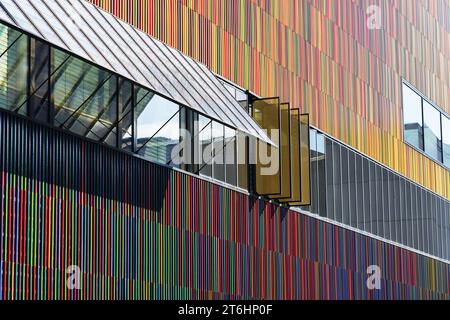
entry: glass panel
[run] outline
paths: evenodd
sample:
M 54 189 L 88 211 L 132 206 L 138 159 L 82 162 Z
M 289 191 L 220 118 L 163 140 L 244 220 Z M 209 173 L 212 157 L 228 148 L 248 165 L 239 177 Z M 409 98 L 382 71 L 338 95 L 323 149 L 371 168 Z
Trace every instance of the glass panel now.
M 442 227 L 442 218 L 440 205 L 441 203 L 440 199 L 435 196 L 433 196 L 433 203 L 436 222 L 436 226 L 437 230 L 436 234 L 437 246 L 437 253 L 439 257 L 443 257 L 442 236 L 443 238 Z
M 383 222 L 384 238 L 389 239 L 391 239 L 390 221 L 389 206 L 389 192 L 390 194 L 389 185 L 389 172 L 387 169 L 383 168 L 382 172 L 383 194 L 382 200 L 383 204 Z
M 208 177 L 212 177 L 212 122 L 209 118 L 199 115 L 199 146 L 200 146 L 199 150 L 201 153 L 200 157 L 201 161 L 200 169 L 199 173 Z
M 225 177 L 224 154 L 224 125 L 217 122 L 213 121 L 212 128 L 213 150 L 213 156 L 214 154 L 213 163 L 213 177 L 218 180 L 225 181 Z
M 316 157 L 318 176 L 318 190 L 317 194 L 318 200 L 318 213 L 322 216 L 326 216 L 326 172 L 325 174 L 326 166 L 325 143 L 325 136 L 319 132 L 317 135 L 317 150 Z
M 371 232 L 371 201 L 370 196 L 371 198 L 371 192 L 370 187 L 371 179 L 369 167 L 369 161 L 365 158 L 363 158 L 363 185 L 364 191 L 363 189 L 364 195 L 364 230 L 368 232 Z
M 392 172 L 388 172 L 388 188 L 389 192 L 388 196 L 389 202 L 389 221 L 390 235 L 390 240 L 395 241 L 397 241 L 396 217 L 395 188 L 395 184 L 394 180 L 395 176 Z
M 179 113 L 180 109 L 178 105 L 143 88 L 136 88 L 136 99 L 135 113 L 137 126 L 136 131 L 137 143 L 137 149 L 139 154 L 146 157 L 152 161 L 167 165 L 177 166 L 180 161 L 175 161 L 179 155 L 171 153 L 180 141 L 180 117 Z
M 349 225 L 356 228 L 358 227 L 357 222 L 358 207 L 357 198 L 357 173 L 356 160 L 356 156 L 355 152 L 351 151 L 349 153 L 349 175 L 350 191 L 349 189 L 350 203 L 349 207 L 350 213 L 350 220 Z
M 119 105 L 119 122 L 118 126 L 119 130 L 119 146 L 123 149 L 129 151 L 133 151 L 133 117 L 132 113 L 133 101 L 132 102 L 133 94 L 133 87 L 131 82 L 122 79 L 120 84 Z M 116 134 L 114 128 L 114 131 L 108 135 L 108 139 L 113 140 Z M 138 104 L 142 101 L 138 100 L 137 99 L 136 103 Z
M 248 189 L 248 162 L 247 155 L 248 157 L 247 144 L 247 138 L 243 133 L 237 132 L 237 146 L 238 176 L 238 186 L 243 189 Z
M 316 158 L 317 158 L 317 130 L 310 130 L 310 134 L 311 162 L 311 188 L 312 192 L 311 205 L 308 210 L 308 206 L 306 209 L 313 213 L 318 213 L 318 171 Z
M 301 148 L 300 152 L 301 174 L 301 194 L 302 204 L 306 205 L 310 204 L 311 200 L 311 192 L 310 187 L 311 182 L 310 177 L 310 163 L 311 165 L 310 156 L 310 151 L 309 130 L 310 132 L 309 123 L 309 114 L 300 115 L 300 138 Z
M 407 229 L 405 224 L 406 222 L 405 215 L 405 206 L 406 202 L 405 197 L 406 197 L 405 192 L 405 180 L 401 177 L 399 177 L 399 201 L 400 215 L 399 213 L 400 221 L 399 219 L 401 233 L 400 242 L 401 243 L 405 245 L 407 244 Z
M 334 176 L 333 174 L 334 188 L 334 201 L 335 215 L 334 219 L 339 222 L 342 222 L 342 203 L 341 186 L 342 182 L 341 177 L 342 172 L 341 169 L 341 159 L 340 152 L 341 146 L 337 143 L 333 143 L 333 170 Z
M 421 203 L 420 201 L 421 215 L 421 230 L 422 228 L 421 235 L 421 239 L 422 243 L 421 250 L 425 252 L 429 252 L 428 249 L 428 233 L 427 214 L 426 199 L 426 195 L 425 191 L 421 188 L 417 188 L 420 194 Z
M 286 103 L 280 104 L 281 114 L 281 141 L 280 146 L 281 150 L 281 161 L 280 166 L 281 174 L 281 194 L 271 197 L 275 199 L 283 198 L 287 198 L 291 197 L 291 155 L 290 132 L 290 105 Z
M 401 202 L 400 191 L 400 179 L 398 175 L 393 173 L 393 192 L 394 190 L 393 196 L 394 194 L 393 203 L 393 214 L 394 212 L 393 218 L 393 222 L 395 227 L 396 233 L 395 242 L 402 243 L 401 217 L 400 202 Z
M 79 59 L 68 56 L 66 53 L 52 48 L 52 74 L 53 96 L 55 108 L 55 124 L 74 133 L 99 141 L 110 131 L 111 127 L 115 125 L 117 117 L 117 78 L 112 74 L 104 70 L 91 65 Z
M 301 184 L 301 157 L 300 126 L 300 117 L 298 109 L 291 109 L 291 160 L 291 197 L 287 199 L 282 199 L 283 202 L 296 203 L 300 203 L 302 195 Z M 309 129 L 308 134 L 309 136 Z M 309 155 L 309 149 L 308 152 Z
M 440 112 L 430 104 L 424 100 L 423 102 L 424 124 L 424 129 L 425 151 L 426 153 L 433 158 L 441 162 L 442 162 L 441 137 Z
M 405 214 L 404 219 L 405 219 L 406 237 L 406 245 L 412 248 L 414 248 L 413 236 L 413 225 L 415 222 L 412 209 L 411 183 L 409 181 L 405 181 L 405 202 L 404 210 Z
M 411 184 L 411 209 L 412 225 L 413 247 L 419 251 L 420 247 L 419 226 L 421 225 L 420 216 L 420 207 L 417 205 L 419 204 L 418 200 L 417 188 L 415 185 Z
M 444 210 L 442 210 L 443 216 L 444 214 L 445 235 L 445 247 L 444 245 L 445 251 L 445 256 L 449 261 L 450 259 L 450 203 L 444 201 L 443 206 L 444 204 Z
M 334 159 L 333 150 L 333 141 L 327 138 L 325 148 L 326 146 L 326 197 L 327 217 L 334 220 L 334 182 L 333 178 L 334 174 L 333 171 L 333 163 Z
M 357 186 L 356 190 L 357 200 L 357 228 L 361 230 L 364 230 L 364 177 L 363 162 L 363 158 L 359 155 L 357 153 L 356 158 L 356 176 Z
M 341 149 L 341 161 L 342 183 L 342 187 L 341 191 L 342 201 L 342 222 L 348 226 L 350 222 L 350 216 L 349 197 L 350 193 L 349 184 L 349 167 L 348 158 L 349 150 L 343 146 Z
M 280 161 L 280 149 L 268 145 L 258 141 L 256 144 L 256 148 L 257 162 L 255 168 L 256 192 L 261 195 L 280 195 L 282 191 L 281 188 Z M 280 127 L 281 123 L 280 116 L 281 114 L 279 101 L 278 97 L 269 99 L 257 100 L 253 102 L 253 118 L 268 134 L 272 139 L 273 142 L 279 146 L 281 141 L 280 134 Z
M 371 161 L 369 161 L 369 169 L 370 177 L 369 181 L 370 195 L 370 207 L 371 227 L 370 232 L 375 235 L 378 234 L 377 213 L 377 178 L 375 173 L 375 169 L 376 165 Z
M 31 39 L 30 58 L 30 81 L 29 116 L 35 120 L 46 123 L 50 122 L 50 107 L 49 90 L 50 60 L 50 46 L 38 40 Z
M 435 236 L 434 223 L 434 218 L 432 212 L 432 202 L 431 197 L 432 199 L 431 193 L 427 191 L 426 194 L 426 209 L 427 229 L 427 233 L 428 249 L 427 253 L 435 254 L 435 239 L 434 234 Z
M 376 223 L 377 227 L 376 234 L 382 237 L 384 236 L 383 212 L 383 206 L 382 199 L 383 195 L 382 172 L 383 168 L 379 165 L 375 165 L 375 175 L 376 191 L 375 204 L 376 216 L 375 214 L 376 219 Z
M 404 131 L 405 141 L 418 148 L 423 150 L 423 142 L 422 129 L 423 125 L 422 118 L 422 100 L 420 96 L 405 84 L 403 84 L 403 104 L 404 126 Z
M 443 144 L 443 162 L 446 166 L 450 168 L 450 119 L 443 115 L 442 116 L 442 124 Z
M 236 131 L 228 127 L 225 127 L 225 161 L 226 165 L 225 169 L 226 173 L 226 182 L 232 185 L 237 185 L 237 170 L 236 147 Z
M 27 96 L 28 62 L 28 38 L 17 31 L 0 24 L 0 108 L 12 111 L 17 111 L 25 116 L 26 108 L 25 104 Z

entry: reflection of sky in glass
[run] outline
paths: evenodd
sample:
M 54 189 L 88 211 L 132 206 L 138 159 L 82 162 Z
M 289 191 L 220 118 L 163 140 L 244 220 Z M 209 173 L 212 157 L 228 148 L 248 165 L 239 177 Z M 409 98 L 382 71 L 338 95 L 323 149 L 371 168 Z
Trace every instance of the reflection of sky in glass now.
M 444 164 L 450 167 L 450 119 L 442 115 L 442 124 L 443 144 L 443 149 L 444 159 L 443 157 Z
M 143 111 L 138 115 L 137 124 L 137 139 L 145 138 L 149 138 L 155 134 L 179 109 L 178 105 L 155 94 L 143 109 L 140 105 L 137 109 Z M 164 130 L 168 134 L 167 138 L 175 140 L 179 139 L 179 124 L 174 121 L 171 121 Z
M 421 103 L 421 97 L 412 90 L 406 85 L 404 83 L 403 88 L 403 104 L 404 120 L 405 124 L 416 123 L 422 124 Z
M 450 119 L 442 115 L 442 128 L 443 138 L 444 144 L 446 144 L 450 145 Z
M 440 128 L 440 112 L 430 104 L 424 100 L 423 103 L 424 111 L 423 109 L 424 115 L 424 126 L 429 128 L 438 139 L 440 140 L 441 135 Z
M 215 140 L 217 139 L 222 140 L 224 135 L 224 126 L 221 124 L 217 122 L 213 122 L 212 133 L 214 141 Z

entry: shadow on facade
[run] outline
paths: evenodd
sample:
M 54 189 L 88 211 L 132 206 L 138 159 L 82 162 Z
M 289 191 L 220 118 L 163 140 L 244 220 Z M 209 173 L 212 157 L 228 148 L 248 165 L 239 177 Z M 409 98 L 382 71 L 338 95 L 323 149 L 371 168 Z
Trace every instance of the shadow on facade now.
M 84 195 L 88 194 L 129 204 L 156 212 L 161 212 L 167 189 L 170 184 L 170 169 L 149 162 L 105 146 L 90 142 L 58 130 L 42 126 L 0 111 L 0 171 L 28 178 L 33 181 L 45 182 L 50 196 L 56 196 L 53 186 L 59 186 L 80 192 Z M 27 186 L 20 186 L 25 190 Z M 79 201 L 85 201 L 84 197 Z

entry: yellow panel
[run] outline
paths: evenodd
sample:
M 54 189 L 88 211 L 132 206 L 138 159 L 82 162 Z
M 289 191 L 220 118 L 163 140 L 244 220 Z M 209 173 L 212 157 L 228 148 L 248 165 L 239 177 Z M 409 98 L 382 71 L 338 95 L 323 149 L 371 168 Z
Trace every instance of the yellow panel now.
M 290 128 L 291 124 L 290 113 L 290 107 L 289 103 L 280 104 L 281 114 L 281 141 L 280 145 L 281 155 L 281 173 L 280 171 L 281 179 L 281 195 L 272 196 L 270 197 L 274 199 L 287 198 L 291 198 L 291 145 Z
M 299 109 L 290 109 L 290 116 L 291 120 L 290 122 L 291 126 L 290 133 L 291 155 L 291 196 L 288 198 L 278 199 L 282 202 L 290 203 L 293 202 L 299 202 L 302 200 L 301 179 L 300 180 L 301 172 L 301 161 L 300 156 L 301 152 L 300 137 L 300 118 Z
M 255 181 L 255 190 L 257 194 L 264 195 L 281 195 L 280 154 L 280 149 L 259 141 L 256 145 L 256 150 Z M 252 113 L 255 120 L 262 128 L 266 130 L 269 136 L 275 144 L 279 145 L 280 137 L 280 106 L 278 98 L 269 98 L 267 99 L 255 100 L 252 104 Z M 265 158 L 261 158 L 262 154 Z
M 289 202 L 290 205 L 302 206 L 311 205 L 310 170 L 310 145 L 309 114 L 301 114 L 300 117 L 300 163 L 301 167 L 300 171 L 301 175 L 300 179 L 301 185 L 301 202 Z

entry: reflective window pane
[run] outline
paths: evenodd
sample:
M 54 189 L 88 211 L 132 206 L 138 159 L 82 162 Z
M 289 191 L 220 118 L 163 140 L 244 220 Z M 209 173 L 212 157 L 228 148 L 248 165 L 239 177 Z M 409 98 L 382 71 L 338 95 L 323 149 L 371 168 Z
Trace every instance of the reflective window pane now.
M 318 201 L 318 213 L 322 216 L 326 216 L 326 172 L 325 174 L 326 166 L 325 141 L 325 135 L 318 133 L 317 136 L 317 152 L 316 157 L 318 173 L 318 195 L 317 193 Z
M 228 127 L 225 127 L 225 173 L 226 177 L 225 181 L 232 185 L 237 185 L 237 174 L 236 143 L 236 131 Z
M 350 168 L 349 172 L 350 194 L 350 203 L 349 207 L 350 213 L 350 226 L 355 227 L 357 227 L 357 215 L 358 211 L 357 194 L 357 180 L 356 160 L 356 156 L 354 152 L 350 152 L 349 155 L 349 168 Z
M 423 150 L 423 146 L 422 129 L 423 125 L 422 116 L 422 106 L 421 97 L 414 91 L 405 84 L 403 84 L 403 105 L 404 125 L 404 129 L 405 141 L 418 148 Z
M 342 223 L 342 204 L 341 185 L 342 181 L 341 180 L 342 171 L 341 170 L 341 146 L 337 143 L 333 143 L 333 175 L 334 187 L 333 185 L 334 193 L 334 202 L 335 216 L 335 220 Z
M 341 191 L 342 201 L 342 222 L 348 225 L 350 221 L 350 208 L 349 197 L 350 193 L 349 182 L 349 171 L 348 154 L 349 152 L 347 148 L 343 147 L 341 149 L 341 161 L 342 183 L 342 187 Z
M 375 182 L 376 186 L 375 207 L 375 211 L 376 223 L 377 227 L 376 230 L 376 234 L 380 236 L 383 236 L 384 232 L 383 217 L 383 205 L 381 200 L 383 196 L 382 172 L 383 168 L 382 167 L 375 164 Z
M 326 139 L 326 160 L 327 158 L 326 165 L 326 196 L 327 218 L 334 219 L 334 199 L 333 170 L 333 161 L 334 157 L 333 152 L 333 143 L 331 139 Z
M 384 237 L 387 239 L 391 239 L 390 217 L 389 198 L 390 191 L 389 188 L 389 172 L 388 170 L 383 168 L 382 180 L 383 184 L 383 195 L 382 199 L 383 205 L 383 221 Z
M 99 141 L 110 131 L 111 127 L 115 125 L 117 114 L 117 77 L 111 73 L 87 63 L 81 59 L 75 58 L 57 49 L 52 49 L 52 75 L 53 97 L 55 109 L 55 125 L 77 134 L 83 136 Z
M 370 222 L 371 220 L 370 232 L 374 234 L 377 234 L 377 226 L 378 228 L 377 221 L 377 189 L 376 191 L 377 184 L 375 170 L 375 164 L 371 161 L 369 161 L 369 174 L 370 178 L 369 182 L 370 198 Z
M 393 213 L 392 211 L 393 215 L 391 213 L 391 219 L 393 219 L 393 223 L 395 228 L 395 237 L 393 240 L 399 243 L 402 243 L 401 217 L 400 202 L 401 204 L 400 189 L 400 179 L 398 175 L 396 174 L 392 174 L 393 178 Z
M 236 145 L 237 150 L 238 176 L 238 186 L 243 189 L 248 189 L 248 161 L 247 138 L 243 133 L 237 132 L 236 140 L 237 144 Z
M 218 180 L 225 181 L 225 177 L 224 154 L 224 125 L 217 122 L 213 121 L 212 126 L 212 130 L 213 152 L 213 177 Z
M 34 39 L 31 39 L 30 44 L 30 77 L 29 81 L 30 89 L 29 106 L 28 115 L 33 119 L 40 122 L 46 123 L 50 123 L 50 97 L 49 93 L 50 88 L 49 84 L 50 66 L 50 46 L 42 41 Z
M 356 155 L 356 163 L 355 167 L 356 171 L 356 182 L 357 186 L 356 190 L 357 208 L 357 226 L 360 230 L 364 230 L 364 208 L 365 210 L 364 203 L 364 180 L 363 159 L 360 155 Z
M 133 95 L 132 86 L 131 82 L 122 79 L 120 82 L 119 103 L 118 128 L 119 135 L 118 139 L 119 147 L 123 149 L 128 151 L 132 151 L 133 137 L 133 120 L 132 116 L 133 100 L 132 102 Z M 118 130 L 115 127 L 112 132 L 107 136 L 107 139 L 113 139 L 117 135 L 114 131 Z M 138 103 L 141 101 L 135 101 Z
M 201 153 L 199 158 L 200 160 L 200 168 L 199 173 L 205 176 L 212 177 L 212 120 L 199 114 L 199 152 Z
M 440 112 L 430 104 L 424 100 L 423 102 L 424 124 L 424 130 L 425 152 L 434 159 L 442 162 L 441 142 L 442 138 L 441 137 Z
M 135 113 L 137 125 L 136 131 L 137 143 L 137 150 L 139 154 L 146 157 L 152 161 L 166 165 L 179 166 L 179 154 L 174 149 L 178 146 L 180 139 L 180 109 L 178 105 L 145 89 L 138 88 L 136 92 L 136 102 Z
M 310 130 L 310 138 L 311 160 L 311 187 L 312 193 L 311 206 L 305 210 L 309 210 L 312 213 L 318 213 L 318 179 L 317 156 L 317 130 Z
M 370 206 L 371 206 L 371 192 L 370 187 L 371 181 L 369 161 L 365 158 L 363 158 L 363 198 L 364 204 L 363 208 L 364 222 L 364 230 L 368 232 L 371 232 L 371 222 L 372 222 Z
M 442 116 L 442 132 L 443 138 L 442 136 L 443 142 L 443 162 L 446 166 L 450 168 L 450 119 L 443 115 Z
M 412 184 L 407 181 L 405 181 L 405 204 L 404 208 L 405 212 L 405 218 L 404 216 L 405 221 L 406 235 L 407 242 L 406 240 L 406 245 L 412 248 L 414 248 L 413 236 L 413 225 L 415 222 L 414 218 L 412 204 L 411 185 Z
M 0 84 L 0 108 L 6 109 L 12 111 L 16 111 L 24 115 L 26 114 L 26 104 L 28 69 L 28 55 L 27 57 L 28 40 L 27 36 L 17 31 L 0 24 Z

